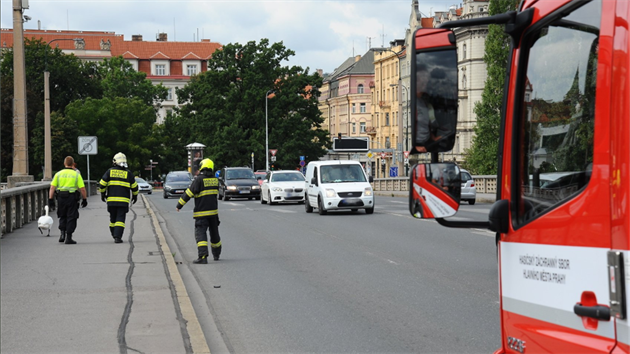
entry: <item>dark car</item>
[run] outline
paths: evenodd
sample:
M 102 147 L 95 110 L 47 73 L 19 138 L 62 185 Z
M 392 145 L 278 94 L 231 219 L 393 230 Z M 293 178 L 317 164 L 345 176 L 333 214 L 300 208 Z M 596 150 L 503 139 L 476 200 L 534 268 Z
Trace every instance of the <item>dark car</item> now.
M 179 197 L 184 194 L 185 190 L 189 187 L 192 181 L 192 174 L 187 171 L 173 171 L 168 173 L 165 179 L 163 187 L 163 197 L 166 199 L 170 197 Z
M 244 198 L 261 200 L 260 186 L 256 177 L 251 169 L 246 167 L 226 167 L 219 172 L 219 200 L 225 199 L 226 201 L 232 198 Z

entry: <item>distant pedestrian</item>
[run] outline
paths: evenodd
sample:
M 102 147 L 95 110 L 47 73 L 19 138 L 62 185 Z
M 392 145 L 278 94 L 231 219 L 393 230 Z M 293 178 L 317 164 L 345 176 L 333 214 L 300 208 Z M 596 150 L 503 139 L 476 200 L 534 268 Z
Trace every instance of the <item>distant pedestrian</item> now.
M 59 220 L 59 229 L 61 233 L 59 242 L 65 242 L 65 244 L 77 244 L 73 239 L 73 234 L 76 228 L 79 214 L 77 201 L 82 197 L 81 207 L 85 208 L 87 205 L 87 195 L 83 179 L 79 173 L 73 169 L 74 161 L 71 156 L 67 156 L 64 160 L 64 169 L 56 173 L 52 180 L 49 192 L 49 207 L 53 210 L 55 203 L 54 198 L 56 193 L 57 199 L 57 213 Z
M 122 237 L 124 232 L 125 226 L 126 215 L 129 210 L 129 202 L 136 203 L 138 194 L 138 186 L 132 173 L 128 170 L 127 159 L 125 154 L 118 152 L 113 159 L 113 167 L 106 171 L 99 183 L 101 196 L 102 201 L 107 203 L 107 209 L 110 215 L 110 233 L 114 239 L 114 243 L 122 243 Z
M 214 164 L 212 160 L 207 158 L 201 161 L 199 173 L 194 179 L 190 186 L 179 200 L 176 208 L 178 212 L 191 198 L 195 198 L 195 204 L 193 212 L 193 217 L 195 220 L 195 236 L 197 244 L 199 258 L 193 261 L 193 263 L 200 264 L 207 264 L 208 250 L 208 239 L 207 232 L 209 229 L 212 254 L 215 261 L 219 260 L 222 248 L 218 227 L 220 223 L 218 213 L 218 181 L 213 172 Z

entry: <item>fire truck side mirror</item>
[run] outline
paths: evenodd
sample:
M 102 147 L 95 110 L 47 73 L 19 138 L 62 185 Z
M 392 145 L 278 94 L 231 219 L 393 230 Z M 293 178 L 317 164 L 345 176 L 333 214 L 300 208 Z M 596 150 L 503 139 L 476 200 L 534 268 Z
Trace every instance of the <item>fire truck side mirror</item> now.
M 414 33 L 413 48 L 411 66 L 410 102 L 412 118 L 413 153 L 436 152 L 446 152 L 452 150 L 455 142 L 457 124 L 458 104 L 458 83 L 457 50 L 454 32 L 449 29 L 419 29 Z
M 455 215 L 458 210 L 461 196 L 461 180 L 459 167 L 453 163 L 435 163 L 433 164 L 419 164 L 414 166 L 411 171 L 410 181 L 411 185 L 409 199 L 409 206 L 411 215 L 417 218 L 427 219 L 442 218 L 449 217 Z

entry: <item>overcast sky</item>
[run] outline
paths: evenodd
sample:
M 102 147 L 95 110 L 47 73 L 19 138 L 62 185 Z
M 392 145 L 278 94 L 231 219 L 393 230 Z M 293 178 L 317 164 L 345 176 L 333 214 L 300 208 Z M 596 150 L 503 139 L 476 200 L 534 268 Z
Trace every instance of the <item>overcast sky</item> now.
M 322 69 L 328 73 L 335 69 L 346 59 L 354 55 L 363 55 L 368 49 L 368 43 L 371 38 L 371 47 L 388 46 L 390 41 L 403 38 L 409 22 L 412 0 L 343 0 L 333 1 L 311 0 L 29 0 L 29 9 L 24 12 L 32 19 L 25 23 L 25 29 L 37 29 L 39 20 L 41 29 L 58 30 L 106 31 L 123 34 L 126 40 L 130 40 L 132 35 L 140 33 L 145 41 L 154 41 L 158 32 L 167 32 L 169 41 L 192 41 L 204 38 L 223 44 L 238 42 L 242 44 L 267 38 L 273 43 L 282 41 L 286 47 L 297 53 L 286 65 L 298 65 L 311 70 Z M 452 5 L 460 5 L 464 0 L 419 0 L 419 10 L 428 17 L 436 11 L 444 11 Z M 1 28 L 13 28 L 12 0 L 1 0 Z

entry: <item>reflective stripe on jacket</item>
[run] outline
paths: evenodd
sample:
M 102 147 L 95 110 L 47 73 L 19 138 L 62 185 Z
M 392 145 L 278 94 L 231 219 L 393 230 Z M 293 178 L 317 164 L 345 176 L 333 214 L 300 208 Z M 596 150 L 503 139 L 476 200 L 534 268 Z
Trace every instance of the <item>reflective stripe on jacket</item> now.
M 130 202 L 130 194 L 137 195 L 138 193 L 138 186 L 132 173 L 129 171 L 123 168 L 115 166 L 106 171 L 99 183 L 100 187 L 99 189 L 101 193 L 106 193 L 107 197 L 107 206 L 128 206 Z
M 212 170 L 205 170 L 196 176 L 191 185 L 185 192 L 185 193 L 178 201 L 177 209 L 181 209 L 192 197 L 195 201 L 195 206 L 193 212 L 193 218 L 200 218 L 218 215 L 218 202 L 217 198 L 218 192 L 218 180 L 213 174 Z

